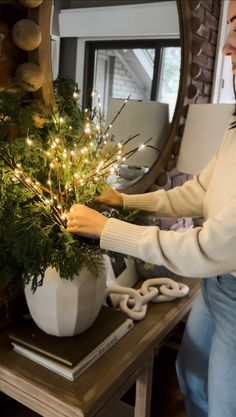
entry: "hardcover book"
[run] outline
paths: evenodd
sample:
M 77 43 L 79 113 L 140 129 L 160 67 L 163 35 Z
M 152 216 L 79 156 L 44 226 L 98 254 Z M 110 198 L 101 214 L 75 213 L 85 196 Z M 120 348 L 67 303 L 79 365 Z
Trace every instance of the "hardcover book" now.
M 34 322 L 30 319 L 11 329 L 9 336 L 10 341 L 14 350 L 20 354 L 72 381 L 82 373 L 126 334 L 133 328 L 133 320 L 128 318 L 123 312 L 102 305 L 102 308 L 97 318 L 91 327 L 83 333 L 72 337 L 60 337 L 48 335 L 38 328 Z

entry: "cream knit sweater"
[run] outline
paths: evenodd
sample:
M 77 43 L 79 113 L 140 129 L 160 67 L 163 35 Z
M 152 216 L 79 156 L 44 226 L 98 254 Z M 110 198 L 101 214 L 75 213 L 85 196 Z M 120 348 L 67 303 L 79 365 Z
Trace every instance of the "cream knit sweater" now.
M 203 216 L 205 220 L 203 226 L 194 228 L 184 232 L 160 230 L 157 226 L 141 226 L 135 225 L 115 219 L 109 219 L 106 224 L 100 240 L 101 248 L 133 256 L 147 262 L 158 265 L 163 265 L 175 273 L 183 276 L 194 277 L 209 277 L 225 273 L 230 273 L 236 276 L 236 129 L 226 131 L 225 135 L 218 151 L 204 170 L 194 176 L 193 180 L 186 182 L 183 186 L 174 188 L 168 191 L 160 190 L 155 192 L 137 195 L 128 195 L 122 194 L 124 208 L 137 208 L 156 212 L 163 217 L 186 217 Z

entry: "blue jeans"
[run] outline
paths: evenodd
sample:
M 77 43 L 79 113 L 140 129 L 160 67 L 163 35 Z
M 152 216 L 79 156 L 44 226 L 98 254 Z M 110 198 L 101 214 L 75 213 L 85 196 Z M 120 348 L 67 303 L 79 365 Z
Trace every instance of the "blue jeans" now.
M 177 358 L 176 366 L 179 383 L 181 391 L 184 397 L 186 409 L 188 417 L 236 417 L 236 278 L 231 275 L 222 275 L 214 278 L 201 279 L 201 293 L 194 304 L 188 319 L 182 342 Z

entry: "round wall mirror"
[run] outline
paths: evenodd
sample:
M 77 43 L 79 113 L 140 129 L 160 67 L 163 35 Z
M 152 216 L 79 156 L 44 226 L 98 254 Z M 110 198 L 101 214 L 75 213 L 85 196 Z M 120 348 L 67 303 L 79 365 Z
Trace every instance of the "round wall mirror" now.
M 172 111 L 172 115 L 162 129 L 164 133 L 160 144 L 160 148 L 156 153 L 147 170 L 140 176 L 138 181 L 132 182 L 126 186 L 124 191 L 128 193 L 139 193 L 152 189 L 153 185 L 158 186 L 164 186 L 168 178 L 168 174 L 175 166 L 185 118 L 187 113 L 187 105 L 192 102 L 209 102 L 211 93 L 220 9 L 220 0 L 209 0 L 205 2 L 197 0 L 158 1 L 152 2 L 118 0 L 111 3 L 123 5 L 131 2 L 131 6 L 135 8 L 135 3 L 141 3 L 146 9 L 155 3 L 168 8 L 173 5 L 177 11 L 176 19 L 178 23 L 179 36 L 176 36 L 176 27 L 174 32 L 176 41 L 180 40 L 181 56 L 181 66 L 179 76 L 179 87 L 175 107 Z M 33 63 L 37 68 L 36 81 L 39 81 L 33 93 L 41 97 L 46 105 L 50 107 L 54 103 L 53 84 L 53 74 L 58 52 L 56 38 L 58 34 L 52 32 L 52 11 L 59 7 L 62 11 L 63 3 L 72 7 L 76 4 L 86 8 L 89 3 L 78 0 L 64 1 L 40 0 L 3 0 L 0 4 L 1 9 L 0 30 L 0 61 L 1 83 L 6 83 L 10 76 L 14 76 L 18 66 L 27 61 L 32 68 Z M 152 75 L 157 77 L 145 77 L 144 72 L 136 72 L 136 79 L 142 79 L 141 88 L 144 95 L 135 97 L 137 101 L 157 103 L 164 100 L 159 98 L 158 86 L 163 78 L 162 68 L 157 66 L 156 47 L 147 43 L 144 48 L 138 48 L 141 54 L 138 61 L 136 48 L 122 44 L 116 48 L 112 45 L 96 44 L 92 32 L 97 30 L 95 25 L 87 25 L 86 29 L 91 35 L 83 50 L 84 68 L 93 68 L 92 74 L 84 70 L 86 75 L 83 84 L 87 90 L 93 87 L 91 81 L 97 85 L 106 84 L 104 77 L 104 72 L 94 72 L 94 67 L 104 66 L 104 55 L 109 56 L 114 63 L 114 55 L 110 55 L 112 50 L 126 66 L 137 67 L 137 63 L 144 59 L 144 55 L 149 52 L 153 59 Z M 39 30 L 38 34 L 41 38 L 38 46 L 32 48 L 19 45 L 12 47 L 12 31 L 18 20 L 32 20 Z M 62 60 L 68 64 L 67 57 L 70 52 L 65 45 L 69 43 L 78 49 L 78 35 L 76 41 L 70 32 L 70 25 L 67 25 L 68 34 L 62 34 L 61 45 Z M 74 74 L 76 83 L 83 71 L 78 71 L 77 65 L 66 65 Z M 61 60 L 61 67 L 58 74 L 74 77 L 72 73 L 65 74 Z M 145 168 L 146 163 L 138 165 L 136 160 L 133 165 L 137 170 Z M 100 6 L 102 1 L 90 0 L 94 6 Z M 69 15 L 70 9 L 64 11 L 65 18 Z M 153 19 L 151 23 L 157 26 L 157 21 Z M 105 95 L 103 92 L 105 105 L 108 107 Z M 86 9 L 80 8 L 80 14 Z M 83 96 L 86 104 L 86 92 Z M 151 112 L 147 110 L 147 119 Z M 163 17 L 166 27 L 168 22 Z M 53 68 L 50 62 L 53 57 Z M 86 67 L 91 61 L 93 65 Z M 154 112 L 153 119 L 158 114 Z M 142 33 L 135 34 L 139 37 Z M 161 110 L 165 114 L 165 108 Z
M 120 165 L 116 175 L 112 175 L 111 183 L 114 188 L 125 189 L 138 182 L 148 172 L 159 156 L 168 137 L 178 95 L 181 59 L 180 33 L 178 11 L 176 1 L 131 2 L 102 2 L 86 1 L 86 7 L 82 7 L 84 2 L 74 0 L 69 2 L 55 2 L 52 23 L 52 56 L 53 78 L 70 78 L 75 81 L 81 92 L 81 104 L 83 108 L 94 108 L 98 105 L 97 98 L 91 92 L 97 92 L 102 110 L 105 117 L 107 126 L 112 124 L 110 131 L 116 143 L 124 143 L 130 136 L 138 135 L 127 145 L 127 151 L 137 148 L 143 150 L 137 152 Z M 113 124 L 112 121 L 128 96 L 129 101 Z M 56 50 L 58 33 L 60 37 L 59 54 Z

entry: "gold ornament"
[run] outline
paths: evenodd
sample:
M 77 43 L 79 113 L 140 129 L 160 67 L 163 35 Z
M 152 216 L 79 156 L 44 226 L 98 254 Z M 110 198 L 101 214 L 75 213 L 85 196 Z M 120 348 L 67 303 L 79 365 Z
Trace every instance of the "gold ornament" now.
M 33 21 L 29 19 L 24 19 L 17 21 L 13 28 L 12 33 L 13 39 L 16 45 L 23 50 L 28 51 L 32 51 L 36 49 L 40 45 L 42 38 L 41 32 L 39 26 Z
M 42 87 L 44 80 L 44 79 L 43 75 L 39 66 L 33 63 L 24 63 L 20 65 L 19 65 L 16 70 L 16 77 L 26 83 L 24 87 L 26 91 L 28 91 L 33 92 L 38 90 Z

